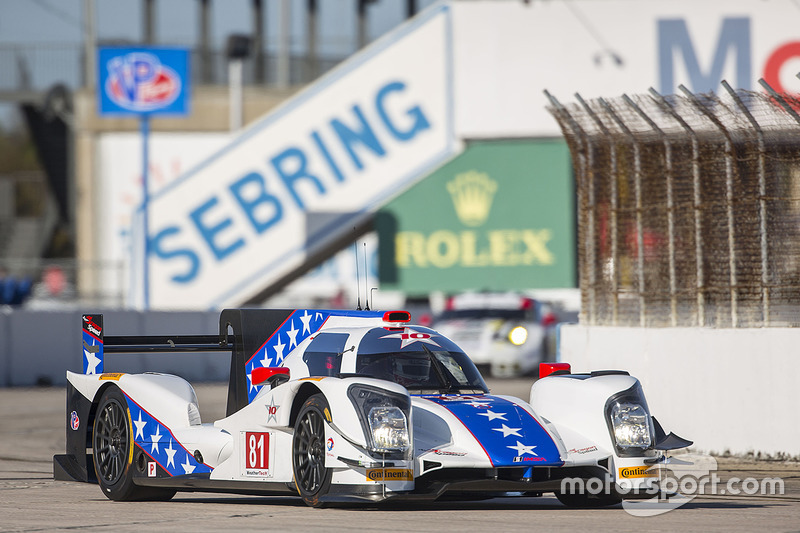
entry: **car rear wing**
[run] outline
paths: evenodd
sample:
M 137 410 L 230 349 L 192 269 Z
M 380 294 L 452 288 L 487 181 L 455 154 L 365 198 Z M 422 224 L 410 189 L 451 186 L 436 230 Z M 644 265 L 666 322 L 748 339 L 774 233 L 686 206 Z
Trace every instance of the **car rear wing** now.
M 295 311 L 291 309 L 274 310 L 260 309 L 226 309 L 220 313 L 219 332 L 215 335 L 155 335 L 139 336 L 123 335 L 117 336 L 105 335 L 103 314 L 82 314 L 83 374 L 99 374 L 105 372 L 105 354 L 113 354 L 227 352 L 231 354 L 227 407 L 227 416 L 234 413 L 249 403 L 247 378 L 245 368 L 247 362 Z
M 104 336 L 103 314 L 88 315 L 84 314 L 82 318 L 82 338 L 84 355 L 83 360 L 83 374 L 97 374 L 105 372 L 104 365 L 105 353 L 160 353 L 233 351 L 233 343 L 228 341 L 227 336 L 217 335 L 182 335 L 160 336 Z

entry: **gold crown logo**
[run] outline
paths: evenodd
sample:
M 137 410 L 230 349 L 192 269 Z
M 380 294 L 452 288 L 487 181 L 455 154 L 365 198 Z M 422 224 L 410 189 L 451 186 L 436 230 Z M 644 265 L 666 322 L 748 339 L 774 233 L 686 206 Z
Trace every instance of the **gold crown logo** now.
M 474 227 L 482 225 L 488 218 L 495 193 L 497 189 L 497 183 L 489 178 L 488 174 L 475 171 L 469 171 L 455 176 L 453 180 L 447 183 L 447 189 L 452 199 L 457 216 L 463 224 Z

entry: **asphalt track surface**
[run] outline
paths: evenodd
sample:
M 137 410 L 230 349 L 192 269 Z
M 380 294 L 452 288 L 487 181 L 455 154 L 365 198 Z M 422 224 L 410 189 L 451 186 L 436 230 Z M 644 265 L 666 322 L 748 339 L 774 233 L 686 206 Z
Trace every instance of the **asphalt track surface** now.
M 375 506 L 319 509 L 308 508 L 299 498 L 214 495 L 198 493 L 179 493 L 170 502 L 134 503 L 108 501 L 96 485 L 52 480 L 52 454 L 65 453 L 65 392 L 63 388 L 0 389 L 0 531 L 58 531 L 75 530 L 124 532 L 219 531 L 223 530 L 338 531 L 536 531 L 800 531 L 800 463 L 752 461 L 719 458 L 718 476 L 724 481 L 732 477 L 761 479 L 779 477 L 784 480 L 785 494 L 777 496 L 699 496 L 677 509 L 651 517 L 632 516 L 621 505 L 603 509 L 577 510 L 564 507 L 550 493 L 538 498 L 499 498 L 476 502 L 439 502 L 387 507 Z M 224 385 L 196 385 L 204 422 L 223 417 L 226 391 Z M 493 393 L 527 397 L 531 379 L 488 380 Z

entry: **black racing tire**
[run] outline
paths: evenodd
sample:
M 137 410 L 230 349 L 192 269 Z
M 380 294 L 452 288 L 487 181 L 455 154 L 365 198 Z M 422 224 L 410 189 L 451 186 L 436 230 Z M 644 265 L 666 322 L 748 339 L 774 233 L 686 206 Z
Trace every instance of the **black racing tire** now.
M 134 464 L 132 459 L 134 450 L 132 423 L 126 399 L 118 387 L 112 385 L 105 390 L 99 400 L 93 427 L 92 440 L 94 470 L 99 484 L 105 496 L 114 501 L 139 501 L 170 500 L 174 495 L 176 490 L 135 486 L 133 479 Z
M 621 502 L 621 498 L 613 494 L 600 494 L 596 495 L 586 494 L 576 494 L 555 492 L 557 499 L 566 506 L 572 508 L 593 508 L 608 507 L 616 505 Z
M 309 506 L 319 508 L 325 505 L 319 500 L 327 493 L 331 483 L 332 469 L 325 467 L 325 413 L 329 408 L 328 403 L 322 394 L 317 394 L 307 399 L 300 410 L 295 424 L 292 448 L 293 471 L 296 488 L 303 501 Z

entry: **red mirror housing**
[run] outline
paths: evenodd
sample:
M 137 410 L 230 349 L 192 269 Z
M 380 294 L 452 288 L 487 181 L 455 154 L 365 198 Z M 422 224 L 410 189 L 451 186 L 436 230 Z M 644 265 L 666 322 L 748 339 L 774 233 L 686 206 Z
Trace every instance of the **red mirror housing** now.
M 571 371 L 571 367 L 569 363 L 554 363 L 540 363 L 539 368 L 539 377 L 540 379 L 552 374 L 569 374 Z
M 290 369 L 283 367 L 259 367 L 253 369 L 251 375 L 252 385 L 257 386 L 262 385 L 266 382 L 273 386 L 280 382 L 287 381 L 290 376 Z

